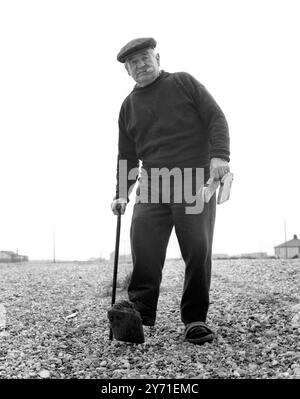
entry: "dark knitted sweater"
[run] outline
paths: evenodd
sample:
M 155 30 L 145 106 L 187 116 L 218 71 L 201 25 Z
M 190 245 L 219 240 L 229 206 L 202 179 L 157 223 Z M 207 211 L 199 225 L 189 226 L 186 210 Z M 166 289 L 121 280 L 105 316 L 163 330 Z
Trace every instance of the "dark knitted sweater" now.
M 161 71 L 159 77 L 149 85 L 142 87 L 135 86 L 132 92 L 127 96 L 122 105 L 119 116 L 119 133 L 118 160 L 127 160 L 128 172 L 131 168 L 138 167 L 140 159 L 143 163 L 143 168 L 148 170 L 152 167 L 160 168 L 165 167 L 171 168 L 176 167 L 184 168 L 191 167 L 206 167 L 212 157 L 222 158 L 229 161 L 229 139 L 228 124 L 222 111 L 205 87 L 189 74 L 184 72 L 172 73 Z M 117 189 L 115 198 L 119 198 L 119 169 L 117 166 Z M 128 188 L 135 182 L 128 179 Z

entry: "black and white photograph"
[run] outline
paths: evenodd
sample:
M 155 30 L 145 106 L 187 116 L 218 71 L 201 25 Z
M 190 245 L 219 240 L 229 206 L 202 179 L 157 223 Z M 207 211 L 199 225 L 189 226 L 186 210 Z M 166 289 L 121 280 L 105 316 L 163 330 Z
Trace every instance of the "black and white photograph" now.
M 1 178 L 0 201 L 0 386 L 9 380 L 12 386 L 26 380 L 29 384 L 69 381 L 93 383 L 99 396 L 117 394 L 124 398 L 149 394 L 157 396 L 174 394 L 200 396 L 206 380 L 300 380 L 300 188 L 299 184 L 300 118 L 299 2 L 295 0 L 160 0 L 142 1 L 52 0 L 0 0 L 0 164 Z

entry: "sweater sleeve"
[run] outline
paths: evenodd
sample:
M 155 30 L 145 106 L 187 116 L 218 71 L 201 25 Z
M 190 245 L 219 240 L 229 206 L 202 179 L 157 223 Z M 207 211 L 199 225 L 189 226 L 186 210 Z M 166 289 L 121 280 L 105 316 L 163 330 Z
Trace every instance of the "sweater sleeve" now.
M 201 119 L 207 127 L 210 146 L 210 159 L 215 157 L 224 159 L 229 162 L 230 160 L 230 142 L 228 124 L 224 114 L 212 96 L 203 85 L 192 76 L 184 71 L 180 73 L 176 74 L 179 82 L 183 88 L 192 99 L 195 105 L 197 111 Z
M 129 136 L 126 129 L 123 106 L 120 111 L 118 123 L 119 127 L 118 153 L 117 160 L 117 170 L 116 177 L 117 181 L 116 188 L 116 194 L 114 199 L 121 198 L 126 198 L 129 202 L 129 190 L 132 184 L 134 184 L 138 176 L 139 160 L 136 153 L 136 149 L 134 140 Z M 133 171 L 129 179 L 129 172 L 136 167 L 135 174 Z

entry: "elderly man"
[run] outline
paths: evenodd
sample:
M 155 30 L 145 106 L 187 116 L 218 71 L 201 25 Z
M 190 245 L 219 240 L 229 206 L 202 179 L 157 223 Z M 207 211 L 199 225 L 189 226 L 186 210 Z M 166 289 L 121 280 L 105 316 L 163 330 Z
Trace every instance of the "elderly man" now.
M 132 91 L 123 102 L 119 116 L 119 136 L 117 182 L 117 191 L 111 206 L 114 214 L 124 214 L 129 193 L 121 187 L 121 178 L 120 161 L 126 161 L 128 171 L 138 167 L 141 160 L 144 171 L 148 172 L 146 179 L 139 178 L 140 185 L 147 180 L 147 187 L 151 186 L 150 171 L 155 168 L 177 168 L 182 171 L 186 168 L 203 170 L 205 182 L 209 177 L 219 180 L 229 171 L 229 136 L 227 123 L 222 111 L 205 87 L 189 74 L 184 72 L 170 73 L 160 69 L 160 56 L 155 52 L 156 42 L 153 38 L 138 38 L 127 43 L 120 51 L 117 57 L 118 61 L 125 64 L 126 70 L 136 83 Z M 164 201 L 160 192 L 158 201 L 135 201 L 130 233 L 133 264 L 133 271 L 128 290 L 129 301 L 140 314 L 144 325 L 153 326 L 155 322 L 159 292 L 168 241 L 174 226 L 185 266 L 185 274 L 181 304 L 181 319 L 185 326 L 184 340 L 197 344 L 213 341 L 214 333 L 206 323 L 207 314 L 209 306 L 209 293 L 211 277 L 211 255 L 216 206 L 215 194 L 202 208 L 200 213 L 186 213 L 186 201 L 179 202 L 174 200 L 175 184 L 170 189 L 170 202 Z M 127 174 L 126 188 L 130 186 L 130 179 Z M 191 187 L 195 189 L 195 181 Z

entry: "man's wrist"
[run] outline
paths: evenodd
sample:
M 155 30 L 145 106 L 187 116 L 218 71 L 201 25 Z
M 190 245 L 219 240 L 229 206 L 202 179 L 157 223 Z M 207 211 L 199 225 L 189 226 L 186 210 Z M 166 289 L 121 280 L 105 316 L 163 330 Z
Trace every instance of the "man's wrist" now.
M 223 157 L 213 156 L 215 157 L 213 157 L 210 159 L 211 161 L 215 159 L 221 160 L 228 163 L 229 162 L 228 159 L 227 159 Z
M 210 162 L 213 159 L 220 159 L 225 161 L 226 162 L 230 162 L 230 158 L 228 154 L 228 157 L 226 153 L 225 155 L 224 153 L 222 154 L 215 154 L 210 156 Z
M 127 199 L 123 197 L 118 197 L 116 196 L 112 199 L 115 201 L 126 203 L 128 203 L 129 199 L 127 197 Z

